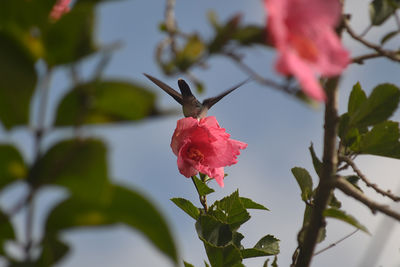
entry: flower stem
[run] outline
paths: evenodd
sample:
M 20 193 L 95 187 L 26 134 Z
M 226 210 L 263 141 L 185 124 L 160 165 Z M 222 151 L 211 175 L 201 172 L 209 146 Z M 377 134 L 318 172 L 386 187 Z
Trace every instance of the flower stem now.
M 201 203 L 203 207 L 205 212 L 207 213 L 208 209 L 207 202 L 207 197 L 204 195 L 203 197 L 200 193 L 194 179 L 195 176 L 192 176 L 191 179 L 194 185 L 199 196 L 200 203 Z

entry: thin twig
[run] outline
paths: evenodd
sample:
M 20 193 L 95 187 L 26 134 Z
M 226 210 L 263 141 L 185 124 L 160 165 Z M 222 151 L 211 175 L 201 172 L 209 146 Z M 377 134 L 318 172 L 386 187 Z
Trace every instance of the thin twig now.
M 371 183 L 367 178 L 360 170 L 352 160 L 347 157 L 340 157 L 340 160 L 345 162 L 350 166 L 361 180 L 369 187 L 373 189 L 378 193 L 382 195 L 391 199 L 396 202 L 400 201 L 400 196 L 397 196 L 388 191 L 383 190 L 378 187 L 377 184 Z
M 373 26 L 371 23 L 360 35 L 360 37 L 364 37 L 371 29 Z
M 238 66 L 240 68 L 246 73 L 253 79 L 258 82 L 266 86 L 282 91 L 291 95 L 293 95 L 299 91 L 301 90 L 298 88 L 292 88 L 286 85 L 282 85 L 271 80 L 265 78 L 260 75 L 250 67 L 244 63 L 243 62 L 241 58 L 233 53 L 224 53 L 224 55 L 232 59 Z
M 200 193 L 196 184 L 194 180 L 195 179 L 193 175 L 191 178 L 194 185 L 199 196 L 200 203 L 201 203 L 203 207 L 205 212 L 207 212 L 208 211 L 207 200 L 206 196 L 204 196 L 200 195 Z
M 342 238 L 333 243 L 326 247 L 314 253 L 314 257 L 315 256 L 322 253 L 331 248 L 335 246 L 340 243 L 346 239 L 350 237 L 354 234 L 360 230 L 358 229 L 355 230 Z
M 397 62 L 400 62 L 400 56 L 399 56 L 397 51 L 386 50 L 382 48 L 378 45 L 372 43 L 364 39 L 355 33 L 353 29 L 350 26 L 348 21 L 345 17 L 344 19 L 344 23 L 343 24 L 346 30 L 352 38 L 358 41 L 364 45 L 365 46 L 374 50 L 381 55 L 387 58 Z
M 360 202 L 367 206 L 371 211 L 374 214 L 378 211 L 385 214 L 390 217 L 398 221 L 400 221 L 400 213 L 398 213 L 392 210 L 388 205 L 384 205 L 376 202 L 370 199 L 364 194 L 358 190 L 350 183 L 344 179 L 342 178 L 338 178 L 335 183 L 337 188 L 347 195 L 356 199 Z
M 385 57 L 385 56 L 379 53 L 369 53 L 371 54 L 367 54 L 359 56 L 352 58 L 352 62 L 355 63 L 359 64 L 363 64 L 365 60 L 377 58 L 381 57 Z

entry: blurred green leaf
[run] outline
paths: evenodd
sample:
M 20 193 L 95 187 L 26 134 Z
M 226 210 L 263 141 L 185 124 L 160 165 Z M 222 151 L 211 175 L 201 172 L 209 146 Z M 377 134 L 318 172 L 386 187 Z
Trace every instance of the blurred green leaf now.
M 232 230 L 239 229 L 240 225 L 244 223 L 250 219 L 250 215 L 245 208 L 240 199 L 238 190 L 234 192 L 229 196 L 225 197 L 222 199 L 213 203 L 209 209 L 208 214 L 215 216 L 219 220 L 227 224 L 229 224 Z
M 0 255 L 4 255 L 4 245 L 5 241 L 14 239 L 15 237 L 14 229 L 12 225 L 9 217 L 0 210 Z
M 261 240 L 260 239 L 254 247 L 255 248 L 245 249 L 241 251 L 243 258 L 247 258 L 265 256 L 277 255 L 280 252 L 279 247 L 279 242 L 280 240 L 271 235 L 266 235 L 268 236 L 264 236 Z
M 336 197 L 334 193 L 332 193 L 332 196 L 329 203 L 329 206 L 336 208 L 340 208 L 342 205 L 342 204 Z
M 183 261 L 184 265 L 184 267 L 195 267 L 195 266 L 191 264 L 186 262 L 187 261 Z
M 375 155 L 388 157 L 400 159 L 400 144 L 399 140 L 400 136 L 399 123 L 391 121 L 385 121 L 385 122 L 375 125 L 372 130 L 363 135 L 361 139 L 360 143 L 356 150 L 358 153 Z
M 19 43 L 8 35 L 0 32 L 0 118 L 5 128 L 9 129 L 15 126 L 28 124 L 29 115 L 29 109 L 32 95 L 37 81 L 37 77 L 34 65 L 34 61 L 29 53 Z
M 265 210 L 269 211 L 269 209 L 264 206 L 260 204 L 255 202 L 251 199 L 243 197 L 240 197 L 240 201 L 243 205 L 245 209 L 256 209 Z
M 312 142 L 309 148 L 309 150 L 311 155 L 314 168 L 314 169 L 318 176 L 322 175 L 321 174 L 322 167 L 322 163 L 318 157 L 317 156 L 314 150 Z
M 248 25 L 238 29 L 233 35 L 233 39 L 237 41 L 242 45 L 247 46 L 245 45 L 262 44 L 266 44 L 266 32 L 265 27 L 261 26 L 253 25 Z
M 65 95 L 58 107 L 55 123 L 56 126 L 68 126 L 84 124 L 90 124 L 126 121 L 135 121 L 143 119 L 149 116 L 158 114 L 155 107 L 155 95 L 141 86 L 136 84 L 122 81 L 95 81 L 80 85 Z
M 209 267 L 209 264 L 205 261 L 204 260 L 205 266 L 205 267 Z
M 387 84 L 381 84 L 375 87 L 370 95 L 367 100 L 358 106 L 353 105 L 355 110 L 350 116 L 350 120 L 349 124 L 354 125 L 358 127 L 364 127 L 374 125 L 383 121 L 389 118 L 397 108 L 400 98 L 400 91 L 395 85 L 386 83 Z
M 80 198 L 71 197 L 62 202 L 53 209 L 48 218 L 45 229 L 47 234 L 52 234 L 57 233 L 61 230 L 72 229 L 88 226 L 101 226 L 122 223 L 139 231 L 145 235 L 157 248 L 175 262 L 177 262 L 177 251 L 172 236 L 164 219 L 155 207 L 144 197 L 135 191 L 118 186 L 112 186 L 108 195 L 98 195 L 99 202 L 88 201 L 84 201 Z
M 208 45 L 208 50 L 210 54 L 220 52 L 228 42 L 232 39 L 238 28 L 241 18 L 240 14 L 232 16 L 224 26 L 220 26 L 217 28 L 215 28 L 216 32 L 214 37 L 210 42 Z
M 200 213 L 199 209 L 190 202 L 190 201 L 183 198 L 172 198 L 171 201 L 180 208 L 186 213 L 194 219 L 197 220 L 199 217 Z
M 307 201 L 311 199 L 312 195 L 313 185 L 312 179 L 310 175 L 306 169 L 298 167 L 295 167 L 291 169 L 291 170 L 298 183 L 301 190 L 301 196 L 303 201 Z
M 56 237 L 56 236 L 53 235 L 49 236 L 45 236 L 45 237 L 42 241 L 41 246 L 42 244 L 42 252 L 39 258 L 35 264 L 36 267 L 43 266 L 43 267 L 48 266 L 52 266 L 59 261 L 68 253 L 70 249 L 68 245 L 61 241 Z
M 310 205 L 306 205 L 304 212 L 303 221 L 303 226 L 301 230 L 298 235 L 298 239 L 300 244 L 302 244 L 304 241 L 304 236 L 306 228 L 309 224 L 313 207 Z M 317 243 L 319 243 L 326 239 L 326 226 L 322 228 L 320 228 L 317 240 Z
M 22 34 L 22 32 L 29 32 L 34 26 L 42 27 L 49 22 L 49 14 L 52 8 L 56 2 L 56 0 L 29 1 L 23 0 L 0 0 L 0 31 L 13 32 L 17 34 Z
M 400 7 L 400 1 L 398 0 L 373 0 L 370 4 L 369 6 L 370 18 L 372 25 L 376 25 L 374 26 L 380 25 L 388 19 L 394 13 L 396 9 Z
M 400 34 L 400 30 L 394 30 L 396 31 L 392 31 L 384 35 L 384 38 L 383 36 L 380 42 L 382 46 L 384 44 L 393 38 L 397 35 Z
M 211 193 L 215 192 L 215 190 L 207 186 L 206 182 L 204 182 L 198 178 L 196 177 L 198 176 L 193 176 L 193 180 L 195 184 L 198 191 L 198 194 L 201 196 L 205 196 Z
M 360 179 L 361 178 L 355 175 L 350 175 L 348 176 L 344 176 L 343 178 L 345 179 L 351 184 L 358 190 L 362 192 L 364 191 L 358 186 L 358 182 Z
M 357 82 L 353 87 L 353 88 L 350 95 L 348 103 L 348 114 L 352 115 L 353 114 L 367 101 L 367 97 L 364 91 L 363 91 L 359 82 Z
M 51 66 L 74 62 L 96 51 L 93 39 L 95 14 L 94 9 L 94 4 L 88 3 L 80 3 L 78 2 L 71 11 L 65 14 L 58 20 L 50 25 L 43 32 L 43 39 L 46 53 L 45 58 L 48 64 Z
M 323 214 L 324 214 L 325 217 L 334 218 L 340 220 L 349 224 L 367 233 L 369 233 L 366 227 L 361 224 L 352 216 L 348 214 L 347 215 L 344 211 L 334 208 L 328 208 L 330 209 L 326 209 Z
M 17 149 L 13 146 L 9 144 L 0 144 L 0 190 L 5 186 L 19 179 L 26 178 L 28 171 L 27 167 L 24 162 L 23 158 Z
M 188 38 L 186 43 L 183 49 L 179 51 L 178 52 L 176 56 L 176 64 L 180 71 L 185 71 L 189 68 L 201 58 L 205 51 L 205 45 L 198 35 L 193 35 Z
M 87 139 L 83 140 L 77 139 L 62 141 L 52 146 L 38 161 L 34 166 L 28 180 L 35 185 L 46 184 L 59 185 L 65 187 L 74 195 L 86 200 L 97 202 L 100 194 L 105 196 L 110 186 L 108 179 L 108 171 L 106 157 L 106 148 L 102 141 L 94 139 Z

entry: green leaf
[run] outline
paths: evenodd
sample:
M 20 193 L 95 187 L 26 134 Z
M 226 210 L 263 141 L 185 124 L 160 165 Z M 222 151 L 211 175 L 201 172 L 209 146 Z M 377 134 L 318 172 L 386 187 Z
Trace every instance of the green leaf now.
M 381 42 L 380 40 L 382 46 L 384 44 L 393 38 L 400 33 L 400 30 L 394 30 L 396 31 L 392 31 L 384 35 L 384 37 L 382 37 Z
M 176 57 L 176 64 L 180 71 L 185 71 L 190 67 L 197 61 L 202 57 L 205 51 L 205 45 L 198 35 L 194 35 L 190 36 L 187 40 L 187 42 L 182 50 L 178 51 Z
M 326 209 L 323 214 L 324 214 L 325 217 L 334 218 L 340 220 L 349 224 L 367 233 L 369 233 L 366 227 L 361 224 L 352 216 L 348 214 L 347 215 L 344 211 L 334 208 L 328 208 L 330 209 Z
M 98 195 L 99 202 L 88 201 L 84 201 L 80 198 L 76 198 L 72 196 L 55 207 L 50 214 L 46 223 L 45 229 L 47 234 L 53 234 L 65 229 L 77 229 L 78 227 L 97 226 L 101 226 L 122 223 L 142 233 L 162 252 L 175 262 L 177 262 L 177 251 L 170 231 L 164 219 L 156 208 L 144 197 L 135 191 L 118 186 L 112 186 L 108 195 Z
M 361 192 L 363 192 L 363 190 L 358 186 L 358 182 L 360 179 L 361 178 L 355 175 L 350 175 L 348 176 L 344 176 L 343 178 L 345 179 L 358 190 Z
M 190 201 L 183 198 L 172 198 L 171 201 L 175 204 L 191 217 L 196 220 L 197 220 L 200 214 L 200 213 L 199 209 L 190 202 Z
M 55 125 L 60 126 L 68 126 L 84 124 L 90 124 L 126 121 L 135 121 L 140 120 L 157 113 L 155 107 L 155 95 L 151 92 L 136 84 L 122 81 L 95 81 L 80 85 L 65 96 L 59 105 L 56 116 Z
M 208 187 L 207 184 L 195 176 L 193 176 L 193 180 L 195 184 L 197 189 L 200 196 L 204 196 L 209 194 L 215 192 L 214 189 Z
M 357 82 L 353 87 L 353 88 L 350 95 L 348 105 L 348 113 L 351 115 L 355 113 L 367 100 L 367 97 L 364 91 L 363 91 L 359 82 Z
M 106 195 L 109 188 L 108 174 L 106 156 L 106 148 L 102 141 L 94 139 L 72 139 L 63 141 L 52 146 L 38 161 L 34 166 L 29 176 L 29 182 L 35 185 L 46 184 L 58 185 L 65 187 L 74 195 L 83 199 L 97 202 L 100 195 Z
M 399 125 L 397 122 L 389 121 L 385 121 L 385 122 L 375 125 L 372 130 L 363 135 L 361 139 L 360 143 L 356 150 L 358 153 L 365 154 L 369 154 L 394 158 L 400 159 L 400 146 L 399 137 L 400 139 Z
M 220 221 L 213 217 L 209 215 L 200 215 L 200 216 L 196 223 L 196 230 L 199 238 L 215 246 L 224 246 L 231 242 L 233 237 L 233 233 L 229 225 Z
M 265 256 L 275 255 L 279 254 L 280 250 L 279 249 L 279 242 L 280 240 L 271 235 L 268 235 L 263 237 L 260 241 L 258 241 L 254 248 L 247 249 L 241 250 L 243 258 L 247 258 Z
M 43 33 L 43 39 L 46 53 L 45 58 L 48 64 L 51 66 L 74 62 L 96 51 L 93 39 L 95 14 L 94 9 L 94 4 L 90 3 L 77 3 L 71 11 L 65 14 L 57 21 L 51 24 Z
M 240 19 L 240 15 L 234 15 L 228 20 L 226 24 L 217 28 L 214 29 L 216 29 L 216 33 L 214 37 L 210 42 L 208 45 L 208 50 L 210 54 L 220 52 L 224 47 L 233 37 L 237 30 L 239 26 Z
M 27 166 L 26 166 L 22 157 L 18 150 L 14 146 L 7 144 L 0 144 L 0 189 L 9 184 L 17 180 L 25 178 L 28 172 Z
M 371 24 L 376 25 L 380 25 L 386 21 L 395 11 L 399 6 L 400 2 L 400 1 L 396 0 L 374 0 L 370 3 L 369 7 Z
M 220 200 L 213 203 L 209 209 L 208 213 L 214 216 L 219 220 L 230 225 L 232 229 L 239 229 L 240 225 L 244 223 L 250 219 L 250 216 L 243 204 L 240 200 L 238 190 L 230 195 Z
M 312 179 L 310 175 L 306 169 L 298 167 L 295 167 L 291 169 L 291 170 L 298 183 L 301 190 L 301 196 L 303 201 L 307 201 L 311 199 L 312 195 L 313 185 Z
M 309 150 L 311 155 L 314 168 L 314 169 L 318 176 L 322 175 L 321 174 L 322 167 L 322 163 L 318 157 L 317 156 L 314 150 L 312 142 L 309 148 Z
M 246 46 L 256 44 L 260 44 L 265 45 L 266 35 L 265 27 L 260 26 L 256 25 L 248 25 L 246 26 L 238 29 L 233 35 L 233 39 L 237 41 L 242 45 Z
M 245 209 L 256 209 L 265 210 L 269 211 L 269 209 L 264 206 L 260 204 L 255 202 L 252 200 L 248 198 L 242 197 L 240 197 L 240 201 L 243 205 Z
M 42 244 L 42 252 L 40 256 L 40 257 L 35 264 L 35 266 L 52 266 L 56 263 L 60 261 L 69 251 L 69 246 L 63 242 L 59 240 L 56 236 L 52 235 L 50 236 L 45 236 L 45 237 L 42 241 L 41 246 Z
M 186 262 L 187 261 L 183 261 L 184 265 L 184 267 L 195 267 L 195 266 L 191 264 Z
M 204 260 L 205 266 L 205 267 L 209 267 L 209 264 L 205 261 Z
M 342 204 L 341 203 L 336 197 L 334 193 L 332 193 L 332 196 L 330 200 L 329 205 L 330 206 L 334 208 L 340 208 Z
M 310 221 L 312 210 L 312 206 L 308 205 L 307 204 L 304 211 L 303 222 L 303 226 L 299 234 L 298 235 L 298 239 L 301 244 L 304 242 L 304 237 L 306 229 L 308 226 Z M 324 228 L 321 228 L 318 235 L 317 242 L 318 243 L 322 242 L 326 237 L 326 227 L 322 227 Z
M 366 101 L 355 110 L 353 114 L 350 114 L 350 125 L 355 125 L 358 127 L 365 127 L 377 124 L 389 118 L 397 108 L 400 98 L 400 91 L 395 85 L 386 83 L 387 84 L 381 84 L 374 88 L 371 94 Z
M 217 247 L 207 242 L 203 241 L 206 251 L 209 260 L 212 267 L 224 267 L 228 266 L 237 267 L 245 267 L 243 266 L 245 265 L 241 264 L 242 259 L 241 254 L 239 248 L 238 248 L 232 244 L 222 247 Z
M 34 61 L 31 56 L 23 46 L 11 37 L 1 32 L 0 33 L 0 119 L 4 127 L 7 129 L 20 125 L 25 125 L 28 123 L 31 98 L 32 97 L 37 80 L 36 72 L 34 66 Z
M 14 239 L 15 237 L 14 229 L 12 225 L 9 217 L 1 211 L 0 212 L 0 255 L 4 255 L 4 247 L 5 241 Z

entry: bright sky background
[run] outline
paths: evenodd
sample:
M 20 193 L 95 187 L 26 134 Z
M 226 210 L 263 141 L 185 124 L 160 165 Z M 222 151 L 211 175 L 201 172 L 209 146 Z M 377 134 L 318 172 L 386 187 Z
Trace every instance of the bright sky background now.
M 230 194 L 238 188 L 242 196 L 249 197 L 269 208 L 270 212 L 252 211 L 252 218 L 239 229 L 246 236 L 242 243 L 247 247 L 252 247 L 265 234 L 273 234 L 281 240 L 281 252 L 278 259 L 279 266 L 290 266 L 292 254 L 297 245 L 296 237 L 302 223 L 304 205 L 300 200 L 300 191 L 290 171 L 293 166 L 306 167 L 316 179 L 307 147 L 313 142 L 317 153 L 321 156 L 323 129 L 323 106 L 313 109 L 284 94 L 251 82 L 233 93 L 212 108 L 208 115 L 216 116 L 222 127 L 226 128 L 233 138 L 248 143 L 248 148 L 240 155 L 238 164 L 224 169 L 229 175 L 225 180 L 225 187 L 220 189 L 214 181 L 210 184 L 217 191 L 209 197 L 209 203 Z M 171 116 L 133 124 L 88 128 L 85 133 L 103 138 L 108 143 L 110 171 L 116 182 L 138 190 L 150 198 L 164 214 L 176 238 L 181 258 L 197 266 L 204 266 L 203 261 L 207 259 L 203 246 L 196 234 L 193 220 L 174 205 L 169 199 L 173 197 L 184 197 L 199 206 L 197 195 L 191 181 L 180 175 L 176 165 L 176 158 L 169 147 L 171 137 L 180 116 Z M 160 106 L 164 108 L 179 108 L 174 100 L 157 88 L 143 76 L 143 72 L 149 73 L 176 88 L 177 77 L 169 78 L 163 76 L 154 59 L 155 46 L 164 37 L 158 30 L 158 24 L 163 20 L 165 1 L 136 1 L 112 1 L 102 4 L 98 12 L 98 39 L 100 44 L 109 44 L 116 41 L 123 41 L 123 47 L 115 53 L 106 71 L 106 76 L 138 81 L 157 91 Z M 63 237 L 72 247 L 72 251 L 57 267 L 102 266 L 172 266 L 171 262 L 154 248 L 141 234 L 123 226 L 67 231 Z M 384 221 L 381 215 L 373 216 L 369 210 L 338 192 L 337 197 L 343 202 L 343 209 L 352 214 L 372 232 L 372 236 L 359 232 L 337 246 L 314 258 L 312 266 L 376 266 L 394 267 L 400 265 L 400 228 L 398 223 L 390 227 L 391 219 Z M 176 1 L 176 16 L 178 25 L 184 31 L 196 30 L 204 37 L 212 37 L 212 30 L 206 19 L 207 10 L 214 9 L 222 21 L 239 12 L 243 14 L 243 21 L 263 25 L 266 20 L 261 0 L 199 1 Z M 370 60 L 363 66 L 350 66 L 345 73 L 340 88 L 340 112 L 344 112 L 347 106 L 347 98 L 353 84 L 359 81 L 368 94 L 376 84 L 388 81 L 400 85 L 399 66 L 387 60 Z M 194 71 L 198 78 L 206 83 L 207 89 L 200 99 L 213 96 L 248 77 L 226 59 L 217 57 L 209 61 L 209 69 Z M 367 177 L 385 188 L 400 193 L 400 161 L 379 157 L 362 156 L 356 161 Z M 258 47 L 248 51 L 245 61 L 266 77 L 279 79 L 273 69 L 275 56 L 274 51 Z M 353 15 L 352 23 L 357 32 L 361 32 L 368 24 L 368 10 L 366 2 L 355 0 L 344 7 Z M 39 236 L 44 213 L 60 199 L 60 191 L 52 189 L 45 192 L 37 201 L 39 214 L 36 218 L 35 234 Z M 6 141 L 15 142 L 25 153 L 27 160 L 32 158 L 32 140 L 27 132 L 16 130 L 8 134 L 2 133 L 1 137 Z M 322 248 L 352 232 L 353 228 L 341 222 L 328 220 L 328 238 L 317 248 Z M 66 74 L 61 70 L 53 77 L 50 109 L 55 107 L 69 85 Z M 367 247 L 375 242 L 378 228 L 389 230 L 389 239 L 379 242 L 382 255 L 366 254 Z M 360 46 L 345 37 L 345 44 L 355 56 L 365 52 Z M 73 134 L 68 130 L 46 138 L 46 146 Z M 88 76 L 99 58 L 91 58 L 82 69 L 82 75 Z M 12 202 L 13 196 L 24 191 L 21 186 L 17 186 L 0 200 Z M 262 266 L 265 258 L 244 260 L 245 266 Z M 370 36 L 375 42 L 383 32 L 373 30 Z M 20 226 L 23 219 L 22 214 L 14 221 Z M 391 20 L 385 26 L 394 30 L 394 24 Z M 393 119 L 398 121 L 400 117 L 398 111 Z M 391 42 L 392 46 L 399 42 L 398 38 Z M 361 262 L 363 258 L 368 260 L 366 265 Z M 389 201 L 378 197 L 384 204 Z

